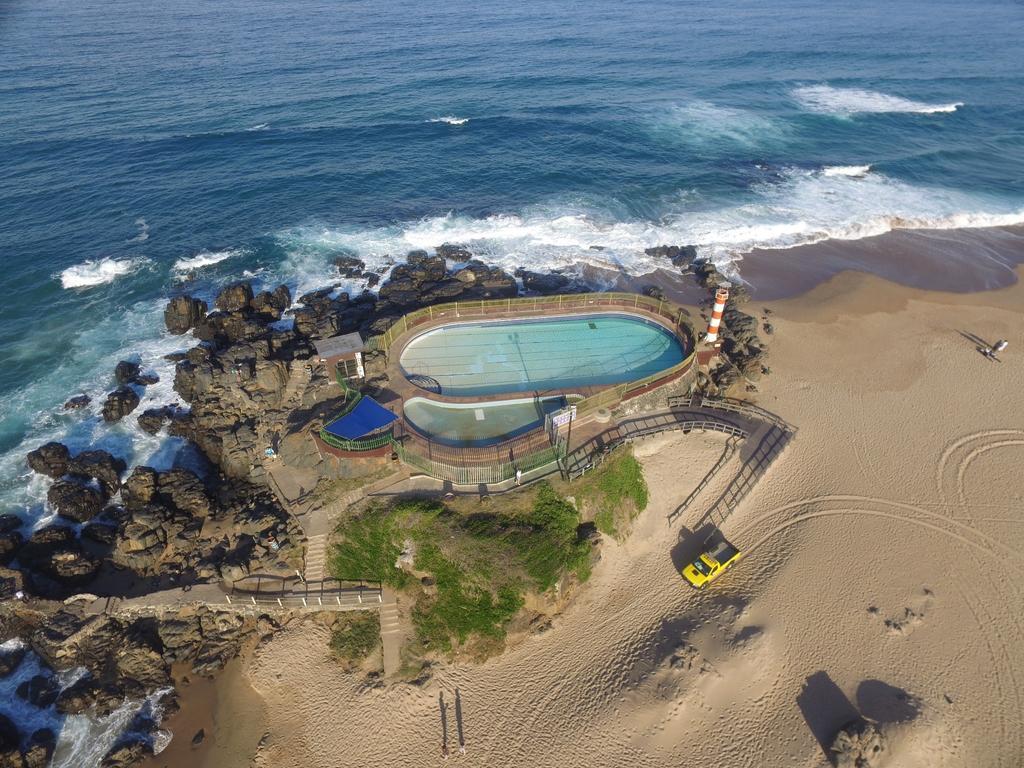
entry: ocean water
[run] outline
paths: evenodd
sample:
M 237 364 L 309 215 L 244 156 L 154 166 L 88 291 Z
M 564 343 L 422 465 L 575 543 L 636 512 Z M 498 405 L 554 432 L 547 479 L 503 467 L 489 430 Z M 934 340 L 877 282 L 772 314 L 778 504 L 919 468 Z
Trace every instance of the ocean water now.
M 19 513 L 31 525 L 50 518 L 44 500 L 47 482 L 26 471 L 23 454 L 47 439 L 64 439 L 77 449 L 101 445 L 131 461 L 167 466 L 196 460 L 181 442 L 140 434 L 133 417 L 109 427 L 97 415 L 117 360 L 132 357 L 161 375 L 141 407 L 171 402 L 173 367 L 160 357 L 191 342 L 162 334 L 161 309 L 168 295 L 185 289 L 208 297 L 227 280 L 248 276 L 263 284 L 285 281 L 298 293 L 333 279 L 332 256 L 353 253 L 380 270 L 409 250 L 456 241 L 503 267 L 572 268 L 587 262 L 640 274 L 663 264 L 642 251 L 655 244 L 695 244 L 703 254 L 742 270 L 742 252 L 754 246 L 776 247 L 831 237 L 856 238 L 900 226 L 949 227 L 1024 221 L 1024 107 L 1020 55 L 1024 10 L 1016 0 L 821 3 L 809 0 L 638 0 L 634 2 L 320 2 L 313 0 L 148 3 L 137 0 L 0 2 L 0 254 L 5 272 L 0 344 L 0 511 Z M 96 399 L 86 412 L 64 413 L 66 397 L 84 391 Z

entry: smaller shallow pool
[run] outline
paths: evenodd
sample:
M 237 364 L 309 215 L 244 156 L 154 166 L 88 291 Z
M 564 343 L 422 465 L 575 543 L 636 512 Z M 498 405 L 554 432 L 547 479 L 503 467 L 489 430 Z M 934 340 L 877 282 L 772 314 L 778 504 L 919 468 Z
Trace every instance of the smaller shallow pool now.
M 405 419 L 421 433 L 443 444 L 463 446 L 484 446 L 496 443 L 531 430 L 543 424 L 546 414 L 559 410 L 566 404 L 563 397 L 558 396 L 538 399 L 528 398 L 480 403 L 456 403 L 440 402 L 418 397 L 407 400 L 404 406 Z

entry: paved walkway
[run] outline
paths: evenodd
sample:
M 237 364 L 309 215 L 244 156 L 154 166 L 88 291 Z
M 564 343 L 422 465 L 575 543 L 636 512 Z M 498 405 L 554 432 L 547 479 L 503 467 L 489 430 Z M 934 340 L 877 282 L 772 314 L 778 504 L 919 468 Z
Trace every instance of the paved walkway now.
M 380 607 L 380 627 L 382 643 L 382 651 L 384 672 L 385 676 L 392 676 L 401 669 L 401 648 L 404 634 L 401 628 L 396 595 L 391 590 L 387 589 L 383 593 L 383 601 Z
M 307 543 L 307 549 L 305 558 L 304 577 L 306 581 L 315 582 L 322 581 L 325 577 L 328 535 L 324 533 L 309 536 Z

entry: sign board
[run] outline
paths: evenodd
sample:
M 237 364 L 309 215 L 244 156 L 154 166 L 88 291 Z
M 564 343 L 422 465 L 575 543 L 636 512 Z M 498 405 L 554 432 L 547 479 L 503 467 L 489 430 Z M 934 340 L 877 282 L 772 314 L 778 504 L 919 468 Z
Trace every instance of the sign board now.
M 552 423 L 555 428 L 559 428 L 566 425 L 571 421 L 575 419 L 576 413 L 576 406 L 574 405 L 562 410 L 552 416 Z

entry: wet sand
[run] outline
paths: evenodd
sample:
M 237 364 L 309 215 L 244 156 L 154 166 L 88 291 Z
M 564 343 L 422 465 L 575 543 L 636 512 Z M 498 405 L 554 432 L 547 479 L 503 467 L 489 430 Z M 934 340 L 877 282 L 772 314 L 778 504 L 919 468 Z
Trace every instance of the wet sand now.
M 1015 268 L 1024 262 L 1024 227 L 997 228 L 938 230 L 898 230 L 874 237 L 848 241 L 834 240 L 786 249 L 756 250 L 744 255 L 737 264 L 741 277 L 754 298 L 761 301 L 771 301 L 800 296 L 845 270 L 875 275 L 900 285 L 927 290 L 960 293 L 993 290 L 1011 285 L 1016 281 Z M 707 292 L 667 263 L 665 268 L 637 277 L 585 267 L 582 272 L 590 281 L 616 290 L 639 291 L 651 285 L 661 288 L 668 298 L 680 303 L 694 304 L 706 298 Z

